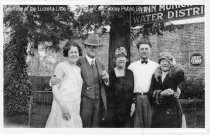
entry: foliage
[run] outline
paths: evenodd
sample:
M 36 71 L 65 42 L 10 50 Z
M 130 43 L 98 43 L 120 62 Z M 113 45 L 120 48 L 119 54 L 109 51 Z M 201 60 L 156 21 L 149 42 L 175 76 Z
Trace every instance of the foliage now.
M 32 92 L 37 91 L 51 91 L 51 87 L 49 85 L 50 76 L 30 76 L 29 79 L 32 84 Z
M 200 79 L 189 79 L 180 84 L 180 88 L 182 91 L 181 96 L 180 94 L 180 98 L 185 99 L 191 99 L 195 98 L 204 99 L 205 97 L 205 88 L 204 79 L 202 78 Z
M 121 7 L 118 5 L 90 5 L 92 6 L 84 7 L 78 6 L 77 11 L 78 9 L 80 14 L 78 20 L 78 21 L 80 24 L 80 26 L 84 28 L 85 25 L 86 27 L 86 28 L 90 30 L 94 29 L 94 30 L 101 26 L 106 25 L 111 25 L 109 24 L 113 22 L 111 21 L 122 19 L 121 22 L 122 23 L 130 23 L 130 12 L 121 10 L 120 12 L 118 11 L 111 10 L 112 7 Z M 162 35 L 162 31 L 172 31 L 174 30 L 174 26 L 172 23 L 164 22 L 158 22 L 156 23 L 152 23 L 140 25 L 138 25 L 142 27 L 139 27 L 138 32 L 144 35 L 156 34 L 161 35 Z M 137 27 L 135 26 L 131 26 L 131 28 Z M 167 25 L 165 24 L 168 23 Z
M 28 41 L 25 35 L 29 32 L 24 24 L 24 20 L 22 17 L 22 13 L 14 11 L 9 16 L 12 20 L 16 22 L 12 27 L 13 31 L 11 39 L 7 46 L 6 44 L 4 50 L 4 115 L 8 116 L 17 113 L 23 113 L 28 111 L 28 105 L 30 93 L 31 85 L 29 81 L 28 80 L 28 76 L 26 70 L 27 66 L 25 60 L 27 54 L 26 50 Z
M 50 49 L 51 48 L 55 50 L 59 50 L 59 45 L 58 47 L 59 42 L 65 39 L 72 39 L 75 33 L 74 30 L 74 25 L 69 24 L 74 22 L 73 13 L 69 11 L 65 12 L 38 12 L 26 11 L 22 10 L 26 6 L 14 6 L 4 6 L 4 27 L 11 29 L 10 33 L 10 41 L 4 45 L 4 113 L 6 116 L 15 114 L 16 113 L 21 113 L 28 112 L 29 97 L 31 93 L 31 83 L 29 82 L 28 75 L 26 71 L 27 66 L 26 61 L 28 42 L 32 43 L 31 48 L 37 48 L 39 43 L 43 41 L 52 41 L 52 46 L 45 46 Z
M 139 28 L 133 27 L 131 29 L 131 40 L 133 41 L 137 39 L 139 37 L 147 38 L 147 37 L 151 35 L 155 35 L 155 34 L 159 36 L 162 35 L 163 35 L 163 31 L 165 31 L 174 32 L 176 28 L 176 26 L 171 23 L 167 22 L 157 22 L 155 23 L 151 23 L 138 26 L 137 27 Z

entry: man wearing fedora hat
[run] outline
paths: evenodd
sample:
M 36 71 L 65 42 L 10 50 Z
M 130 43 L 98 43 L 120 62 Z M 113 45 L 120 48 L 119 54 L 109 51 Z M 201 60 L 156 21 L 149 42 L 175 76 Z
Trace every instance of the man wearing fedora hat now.
M 78 60 L 77 65 L 80 66 L 83 80 L 82 94 L 81 97 L 81 108 L 80 112 L 83 124 L 83 127 L 101 127 L 100 123 L 105 120 L 107 113 L 107 105 L 105 87 L 109 82 L 109 76 L 105 69 L 104 65 L 101 63 L 96 59 L 96 55 L 100 46 L 102 46 L 99 41 L 99 36 L 96 34 L 90 34 L 86 40 L 84 42 L 86 52 L 86 56 L 82 57 Z
M 99 41 L 99 36 L 96 34 L 90 34 L 83 44 L 85 45 L 86 55 L 78 59 L 77 64 L 81 69 L 81 74 L 83 79 L 83 83 L 81 97 L 80 114 L 82 119 L 83 127 L 100 127 L 107 115 L 107 102 L 106 97 L 105 86 L 109 84 L 109 76 L 105 69 L 104 65 L 101 63 L 96 59 L 96 55 L 100 46 L 102 46 Z M 56 78 L 52 78 L 50 81 L 50 85 L 54 85 L 58 84 L 60 80 Z

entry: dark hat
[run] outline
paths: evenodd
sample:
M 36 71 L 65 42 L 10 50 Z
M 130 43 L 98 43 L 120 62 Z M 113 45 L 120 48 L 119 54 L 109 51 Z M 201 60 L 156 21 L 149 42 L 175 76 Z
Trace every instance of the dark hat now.
M 158 63 L 161 63 L 159 62 L 163 59 L 165 59 L 171 64 L 172 64 L 173 58 L 173 57 L 170 53 L 166 52 L 162 52 L 164 53 L 160 53 L 160 55 Z
M 98 34 L 89 34 L 87 39 L 85 40 L 84 40 L 83 44 L 91 46 L 100 46 L 104 45 L 100 43 L 100 39 Z
M 115 57 L 116 57 L 121 54 L 125 54 L 123 55 L 127 56 L 127 52 L 125 48 L 124 47 L 120 47 L 116 49 L 115 52 Z

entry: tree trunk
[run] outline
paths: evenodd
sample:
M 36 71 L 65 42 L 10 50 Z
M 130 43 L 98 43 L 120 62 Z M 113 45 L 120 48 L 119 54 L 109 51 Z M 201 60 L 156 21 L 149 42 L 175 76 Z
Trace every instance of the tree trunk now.
M 126 20 L 121 18 L 116 18 L 111 21 L 110 37 L 109 48 L 109 64 L 108 69 L 109 71 L 113 68 L 115 67 L 115 62 L 113 61 L 114 59 L 114 55 L 116 48 L 123 47 L 125 47 L 126 50 L 128 55 L 127 57 L 129 60 L 130 61 L 130 28 L 129 21 Z M 128 66 L 130 62 L 129 62 L 127 64 Z

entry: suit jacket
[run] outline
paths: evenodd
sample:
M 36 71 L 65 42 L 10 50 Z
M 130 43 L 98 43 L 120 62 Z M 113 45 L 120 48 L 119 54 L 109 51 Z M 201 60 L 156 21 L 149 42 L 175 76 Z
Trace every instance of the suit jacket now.
M 82 57 L 78 59 L 77 64 L 81 69 L 81 73 L 83 80 L 82 92 L 82 96 L 84 96 L 88 97 L 92 99 L 94 99 L 94 93 L 90 91 L 91 87 L 89 84 L 90 84 L 90 78 L 89 76 L 91 75 L 89 71 L 90 71 L 90 65 L 87 60 L 86 57 Z M 104 106 L 105 116 L 106 118 L 107 110 L 107 102 L 105 89 L 105 85 L 101 77 L 99 77 L 100 87 L 100 91 L 102 99 L 103 104 Z M 97 60 L 95 62 L 99 76 L 101 74 L 104 69 L 105 71 L 105 69 L 104 65 Z

